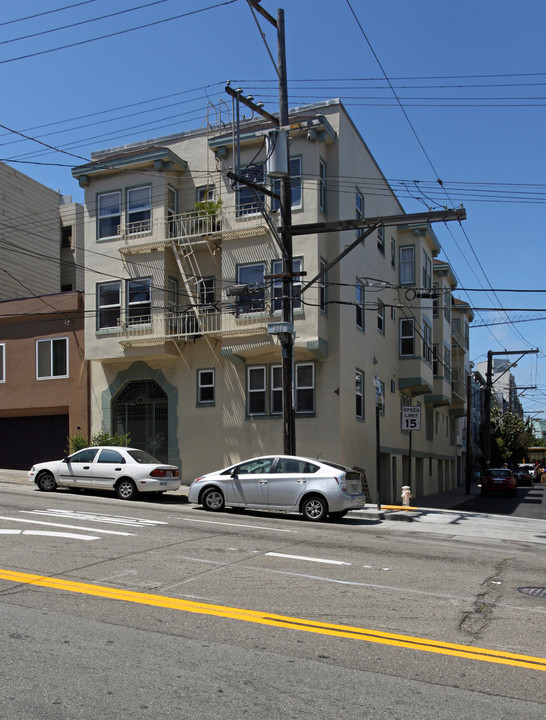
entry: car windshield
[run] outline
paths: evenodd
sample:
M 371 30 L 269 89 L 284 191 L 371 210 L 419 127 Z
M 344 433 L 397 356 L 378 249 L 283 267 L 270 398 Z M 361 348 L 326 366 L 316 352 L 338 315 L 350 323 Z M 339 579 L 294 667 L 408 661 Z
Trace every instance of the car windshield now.
M 128 449 L 127 452 L 134 461 L 139 464 L 161 464 L 158 459 L 151 455 L 145 451 L 137 449 Z

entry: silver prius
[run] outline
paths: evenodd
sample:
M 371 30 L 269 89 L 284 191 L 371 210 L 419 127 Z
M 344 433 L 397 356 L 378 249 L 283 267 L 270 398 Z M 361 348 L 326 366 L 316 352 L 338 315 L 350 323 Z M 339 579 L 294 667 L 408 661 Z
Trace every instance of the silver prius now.
M 208 511 L 222 511 L 226 506 L 298 512 L 307 520 L 320 521 L 326 518 L 342 518 L 349 510 L 362 509 L 366 501 L 360 472 L 331 462 L 300 457 L 280 455 L 269 455 L 246 460 L 217 471 L 196 478 L 189 488 L 188 502 L 201 504 Z

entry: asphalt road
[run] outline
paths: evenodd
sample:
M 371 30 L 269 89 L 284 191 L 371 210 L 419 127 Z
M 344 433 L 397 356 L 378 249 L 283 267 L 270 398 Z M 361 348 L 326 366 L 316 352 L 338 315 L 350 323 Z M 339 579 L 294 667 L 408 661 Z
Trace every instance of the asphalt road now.
M 501 514 L 421 509 L 405 513 L 354 513 L 338 523 L 307 524 L 295 516 L 254 512 L 207 513 L 176 495 L 125 503 L 107 495 L 38 492 L 31 486 L 1 483 L 2 503 L 0 514 L 0 585 L 3 692 L 0 696 L 0 716 L 8 720 L 134 717 L 139 718 L 334 718 L 457 718 L 526 720 L 544 715 L 544 662 L 546 520 Z

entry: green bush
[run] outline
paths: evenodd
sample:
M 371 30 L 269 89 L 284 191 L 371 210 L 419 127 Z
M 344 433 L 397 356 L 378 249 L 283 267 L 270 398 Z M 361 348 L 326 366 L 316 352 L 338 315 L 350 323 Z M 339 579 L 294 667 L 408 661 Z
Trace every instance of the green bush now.
M 81 433 L 68 437 L 68 447 L 65 451 L 67 455 L 90 446 L 120 446 L 125 447 L 129 445 L 131 440 L 130 433 L 122 435 L 117 433 L 112 434 L 111 432 L 103 428 L 92 436 L 90 441 L 87 441 Z

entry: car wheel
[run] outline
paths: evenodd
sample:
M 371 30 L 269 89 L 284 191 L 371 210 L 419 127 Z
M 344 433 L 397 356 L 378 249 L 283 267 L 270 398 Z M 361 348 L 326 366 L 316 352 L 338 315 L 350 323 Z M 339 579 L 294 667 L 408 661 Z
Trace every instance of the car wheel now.
M 133 481 L 129 479 L 123 479 L 117 482 L 115 489 L 116 494 L 119 499 L 126 500 L 130 500 L 134 498 L 138 492 L 136 487 Z
M 323 498 L 317 495 L 312 495 L 305 499 L 302 506 L 302 511 L 303 517 L 307 520 L 317 522 L 324 520 L 326 518 L 328 511 L 327 503 Z
M 224 497 L 221 491 L 215 488 L 209 488 L 202 493 L 201 502 L 206 511 L 220 511 L 224 509 L 225 505 Z
M 56 490 L 57 486 L 55 479 L 52 473 L 48 471 L 44 471 L 36 478 L 36 483 L 40 491 L 48 492 Z
M 341 519 L 347 515 L 348 511 L 345 510 L 343 511 L 329 512 L 329 517 L 333 520 L 337 520 Z

